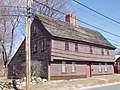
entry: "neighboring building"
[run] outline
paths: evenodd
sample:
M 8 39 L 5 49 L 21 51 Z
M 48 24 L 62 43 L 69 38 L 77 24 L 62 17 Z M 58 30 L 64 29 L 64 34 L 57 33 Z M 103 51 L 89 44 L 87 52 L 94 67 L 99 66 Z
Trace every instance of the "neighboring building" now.
M 40 65 L 42 62 L 44 74 L 41 75 L 41 77 L 46 78 L 49 80 L 58 79 L 70 79 L 84 77 L 90 77 L 99 75 L 103 75 L 114 74 L 114 67 L 113 67 L 115 59 L 115 51 L 114 53 L 115 47 L 108 42 L 99 32 L 83 27 L 79 26 L 78 25 L 77 17 L 73 15 L 70 14 L 66 16 L 66 22 L 65 22 L 47 17 L 43 16 L 35 17 L 35 18 L 32 23 L 31 28 L 31 55 L 32 53 L 31 59 L 34 60 L 40 61 Z M 18 78 L 24 77 L 23 72 L 24 74 L 25 70 L 22 64 L 25 63 L 25 39 L 12 59 L 9 65 L 8 74 L 9 77 L 13 77 L 15 76 Z
M 120 55 L 116 55 L 114 65 L 114 72 L 116 73 L 120 73 Z

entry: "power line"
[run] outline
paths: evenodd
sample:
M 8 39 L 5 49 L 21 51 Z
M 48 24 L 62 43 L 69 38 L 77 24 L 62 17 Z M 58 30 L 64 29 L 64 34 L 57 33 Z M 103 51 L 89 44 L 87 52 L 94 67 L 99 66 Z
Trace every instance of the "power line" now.
M 81 22 L 87 25 L 97 29 L 99 30 L 107 33 L 117 37 L 120 37 L 119 35 L 115 34 L 105 30 L 98 27 L 85 22 L 81 20 L 78 20 Z
M 119 43 L 120 43 L 119 41 L 114 40 L 107 38 L 105 39 L 107 39 L 114 42 Z
M 26 8 L 27 10 L 27 7 L 15 6 L 1 6 L 0 4 L 0 7 L 4 7 L 2 8 L 6 7 L 11 8 L 9 7 L 18 8 Z
M 26 7 L 14 6 L 1 6 L 0 4 L 0 8 L 1 7 L 5 8 L 3 7 L 8 8 L 13 8 L 24 9 L 28 10 L 27 9 Z M 27 14 L 19 14 L 21 15 L 17 14 L 0 14 L 0 16 L 27 16 Z M 12 12 L 16 13 L 16 11 L 17 10 L 10 10 L 7 12 Z M 27 11 L 23 11 L 19 10 L 17 12 L 20 12 L 27 13 Z M 2 10 L 0 10 L 0 11 L 4 11 Z
M 118 24 L 120 24 L 120 22 L 109 17 L 93 9 L 79 2 L 75 0 L 72 0 L 75 2 L 80 5 L 81 5 L 86 8 L 102 16 Z
M 95 28 L 103 31 L 107 33 L 111 34 L 115 36 L 120 37 L 120 36 L 117 35 L 104 30 L 92 25 L 82 21 L 78 19 L 78 21 L 79 21 L 85 24 Z M 40 5 L 41 4 L 47 7 L 48 8 L 52 9 L 57 12 L 64 14 L 62 15 L 68 15 L 64 13 L 59 11 L 59 10 L 54 9 L 46 5 L 44 5 L 44 4 L 39 2 Z M 7 7 L 12 7 L 23 8 L 27 8 L 25 7 L 12 6 L 4 6 Z M 3 16 L 19 16 L 17 15 L 0 15 Z M 110 39 L 109 40 L 116 42 L 117 42 L 117 41 Z M 26 15 L 18 15 L 21 16 L 28 16 Z M 37 2 L 39 1 L 34 0 L 33 1 Z M 118 45 L 113 43 L 113 44 L 118 46 Z M 0 5 L 0 7 L 1 7 L 1 6 Z M 87 36 L 88 36 L 88 35 L 87 34 Z M 108 39 L 108 38 L 107 37 L 107 39 Z
M 112 25 L 114 24 L 116 26 L 120 27 L 118 24 L 115 24 L 104 19 L 91 13 L 84 10 L 78 7 L 73 5 L 68 2 L 68 4 L 84 12 L 95 17 L 108 23 Z
M 7 15 L 3 14 L 5 15 L 0 15 L 1 16 L 28 16 L 26 15 L 16 15 L 18 14 L 11 15 Z
M 77 20 L 85 24 L 95 28 L 97 29 L 105 32 L 115 36 L 120 37 L 120 36 L 112 33 L 104 30 L 92 25 L 80 20 Z M 63 15 L 67 15 L 65 13 L 61 12 L 58 10 L 52 8 L 46 5 L 35 0 L 32 0 L 47 7 L 48 8 L 53 9 L 53 10 L 63 14 Z M 3 6 L 6 7 L 12 7 L 23 8 L 27 8 L 25 7 L 13 6 Z M 4 16 L 19 16 L 17 15 L 1 15 Z M 76 2 L 76 3 L 80 3 L 81 5 L 81 3 L 75 0 L 72 0 Z M 27 16 L 25 15 L 18 15 L 21 16 Z M 1 5 L 0 7 L 2 7 Z M 82 5 L 83 5 L 83 4 L 82 3 Z M 23 10 L 23 12 L 24 12 L 24 11 Z
M 78 21 L 92 27 L 104 32 L 109 34 L 120 38 L 120 36 L 118 35 L 105 30 L 98 27 L 85 22 L 81 20 L 77 19 Z M 46 5 L 35 0 L 32 0 L 38 3 L 47 7 L 48 8 L 60 13 L 64 15 L 68 15 L 60 11 Z
M 3 6 L 3 9 L 0 9 L 0 11 L 2 11 L 6 12 L 5 11 L 6 10 L 7 13 L 8 12 L 26 12 L 27 14 L 27 8 L 25 7 L 14 6 Z M 4 7 L 7 8 L 5 7 L 9 8 L 11 9 L 6 9 L 5 10 L 4 10 L 4 9 Z M 1 5 L 0 7 L 2 7 Z M 13 8 L 11 8 L 11 7 L 12 7 Z M 22 10 L 21 11 L 21 9 L 22 9 Z M 26 10 L 25 11 L 25 9 L 26 9 Z
M 113 43 L 112 42 L 113 45 L 120 46 L 120 45 Z
M 0 10 L 0 14 L 2 12 L 6 13 L 10 12 L 19 13 L 20 12 L 27 13 L 27 11 L 15 10 L 11 10 L 4 12 L 6 11 Z

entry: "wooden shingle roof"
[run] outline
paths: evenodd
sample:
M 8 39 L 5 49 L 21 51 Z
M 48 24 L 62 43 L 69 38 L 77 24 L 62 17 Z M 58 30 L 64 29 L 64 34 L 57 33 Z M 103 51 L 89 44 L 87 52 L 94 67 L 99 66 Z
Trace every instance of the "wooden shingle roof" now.
M 111 43 L 107 41 L 107 39 L 103 37 L 100 33 L 94 30 L 89 29 L 84 27 L 78 26 L 73 26 L 66 22 L 59 20 L 58 20 L 44 16 L 40 16 L 38 17 L 41 22 L 49 33 L 53 36 L 58 37 L 69 39 L 75 40 L 82 41 L 90 43 L 104 46 L 112 48 L 115 48 Z

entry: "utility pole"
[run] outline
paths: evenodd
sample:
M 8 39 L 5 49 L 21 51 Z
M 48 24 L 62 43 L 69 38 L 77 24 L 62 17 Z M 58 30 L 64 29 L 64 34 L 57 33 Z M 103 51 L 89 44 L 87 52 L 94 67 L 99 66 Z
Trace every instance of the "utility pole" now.
M 31 0 L 27 0 L 27 15 L 26 28 L 26 90 L 30 90 L 30 86 L 31 74 L 31 54 L 30 50 L 31 52 L 30 47 L 30 29 L 31 25 L 30 27 L 31 22 L 30 18 L 31 14 L 31 9 L 30 11 L 31 7 Z

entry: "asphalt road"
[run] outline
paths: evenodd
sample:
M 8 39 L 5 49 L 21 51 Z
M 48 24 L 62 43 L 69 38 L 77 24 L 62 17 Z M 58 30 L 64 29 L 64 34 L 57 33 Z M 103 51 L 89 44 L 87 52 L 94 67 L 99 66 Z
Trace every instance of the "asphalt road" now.
M 100 87 L 96 87 L 89 89 L 83 89 L 86 90 L 120 90 L 120 84 L 114 84 L 116 85 L 111 85 Z

